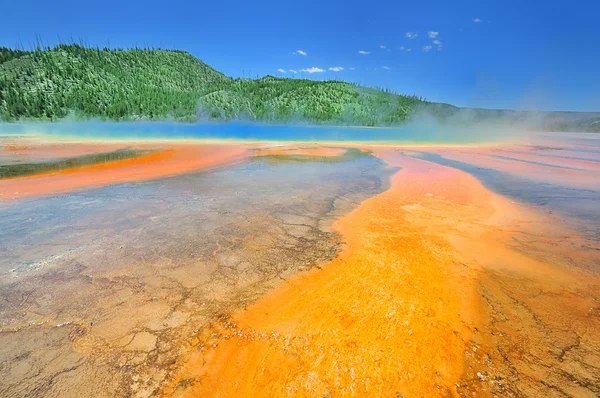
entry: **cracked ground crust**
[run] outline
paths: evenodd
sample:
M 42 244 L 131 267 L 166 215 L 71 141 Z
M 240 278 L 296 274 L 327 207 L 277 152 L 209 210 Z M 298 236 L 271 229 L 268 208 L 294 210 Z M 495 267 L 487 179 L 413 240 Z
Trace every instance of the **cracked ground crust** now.
M 571 267 L 563 261 L 566 253 L 578 257 L 577 250 L 546 251 L 545 262 L 535 259 L 538 248 L 559 244 L 564 239 L 548 230 L 549 220 L 485 189 L 476 179 L 459 171 L 408 157 L 391 150 L 375 150 L 376 155 L 403 169 L 394 176 L 391 189 L 362 203 L 358 208 L 335 224 L 348 244 L 342 255 L 318 270 L 295 277 L 233 318 L 227 318 L 200 338 L 201 351 L 193 355 L 174 382 L 164 392 L 166 396 L 441 396 L 598 396 L 600 347 L 598 312 L 599 276 Z M 577 242 L 577 231 L 562 230 L 574 237 L 568 241 Z M 595 261 L 586 250 L 579 260 Z M 528 246 L 511 238 L 516 234 L 528 242 Z
M 259 161 L 204 173 L 193 174 L 141 183 L 131 183 L 64 195 L 32 199 L 3 208 L 0 271 L 0 397 L 148 396 L 156 394 L 187 351 L 198 349 L 197 335 L 206 328 L 251 303 L 294 275 L 335 257 L 342 242 L 328 227 L 331 221 L 384 189 L 390 170 L 375 157 L 362 157 L 351 165 L 307 163 L 269 165 Z
M 72 201 L 59 202 L 79 216 L 76 203 L 93 206 L 109 197 L 118 199 L 86 222 L 54 227 L 57 237 L 28 246 L 15 245 L 0 262 L 2 317 L 0 373 L 7 383 L 0 387 L 1 396 L 154 396 L 190 353 L 220 349 L 230 341 L 257 341 L 269 348 L 276 346 L 287 356 L 298 358 L 315 348 L 316 339 L 245 327 L 232 313 L 247 307 L 297 272 L 317 264 L 314 274 L 330 268 L 324 262 L 336 255 L 340 240 L 327 225 L 366 198 L 380 192 L 386 175 L 377 164 L 368 164 L 338 180 L 329 176 L 328 192 L 314 188 L 313 169 L 294 181 L 280 181 L 273 190 L 259 176 L 273 172 L 256 165 L 219 178 L 234 178 L 232 185 L 222 185 L 196 176 L 162 181 L 150 186 L 166 190 L 158 194 L 142 190 L 144 184 L 118 187 L 104 195 L 99 191 L 73 195 Z M 487 220 L 478 211 L 487 200 L 485 195 L 469 207 L 447 193 L 435 194 L 424 186 L 422 199 L 398 203 L 405 221 L 423 230 L 422 243 L 407 248 L 409 254 L 421 245 L 439 259 L 454 253 L 446 271 L 437 269 L 438 275 L 467 276 L 459 284 L 473 314 L 461 316 L 461 325 L 448 336 L 462 354 L 455 369 L 410 366 L 409 360 L 403 374 L 419 392 L 397 389 L 392 395 L 421 396 L 423 391 L 460 396 L 599 396 L 598 277 L 577 270 L 597 267 L 597 244 L 527 212 L 501 203 L 505 218 Z M 433 305 L 420 306 L 418 300 L 385 312 L 386 323 L 403 313 L 416 313 L 431 324 L 399 324 L 394 333 L 404 329 L 407 351 L 428 334 L 436 348 L 435 329 L 440 330 L 439 310 Z M 305 252 L 321 253 L 320 258 L 300 257 L 297 268 L 271 270 L 270 265 Z M 394 271 L 402 270 L 406 286 L 420 287 L 425 280 L 400 261 Z M 176 379 L 176 392 L 192 391 L 199 380 L 193 375 Z M 313 387 L 325 395 L 333 392 L 314 372 L 306 377 Z M 452 246 L 446 246 L 445 237 L 426 243 L 451 220 Z M 446 314 L 456 314 L 453 296 L 446 291 L 443 308 Z M 2 220 L 3 224 L 25 224 L 29 221 L 11 213 Z M 205 192 L 213 190 L 241 200 L 225 201 Z M 453 199 L 457 218 L 449 217 L 444 202 Z M 3 238 L 21 234 L 17 227 L 11 227 Z M 207 279 L 198 277 L 197 267 L 207 270 Z M 245 208 L 243 202 L 265 189 Z M 403 167 L 402 160 L 387 158 L 391 163 Z M 483 245 L 474 245 L 472 240 L 484 237 Z M 290 188 L 298 188 L 284 198 L 278 191 L 290 192 Z M 463 186 L 462 195 L 471 195 L 473 191 Z M 65 241 L 79 244 L 77 248 L 66 247 Z M 192 188 L 201 181 L 206 190 Z M 428 181 L 426 172 L 416 184 Z M 357 178 L 363 179 L 355 185 L 346 185 Z M 273 252 L 274 245 L 286 250 Z M 267 197 L 272 202 L 259 206 Z M 385 361 L 384 355 L 372 363 Z M 27 247 L 33 255 L 18 248 Z M 267 271 L 256 274 L 256 267 Z M 62 299 L 68 306 L 59 308 Z

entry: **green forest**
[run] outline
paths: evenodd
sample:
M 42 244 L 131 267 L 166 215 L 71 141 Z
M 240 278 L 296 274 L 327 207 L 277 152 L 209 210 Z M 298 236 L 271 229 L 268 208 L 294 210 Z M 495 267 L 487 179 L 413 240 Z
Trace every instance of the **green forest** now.
M 316 81 L 304 79 L 286 79 L 269 76 L 257 79 L 227 77 L 186 52 L 174 50 L 86 48 L 76 43 L 32 51 L 21 51 L 0 47 L 0 118 L 7 121 L 24 119 L 59 120 L 68 116 L 117 120 L 164 120 L 195 121 L 199 119 L 226 120 L 235 119 L 272 122 L 299 120 L 317 123 L 332 123 L 373 126 L 394 124 L 406 120 L 417 105 L 425 103 L 422 98 L 395 94 L 387 91 L 361 87 L 341 81 Z
M 408 120 L 419 110 L 440 122 L 466 124 L 492 120 L 513 123 L 534 119 L 538 129 L 551 130 L 600 131 L 600 113 L 555 112 L 530 113 L 505 110 L 465 109 L 446 104 L 429 102 L 418 96 L 397 94 L 388 90 L 369 88 L 341 81 L 323 81 L 267 76 L 255 79 L 228 77 L 184 51 L 155 49 L 128 49 L 90 48 L 77 44 L 64 44 L 51 48 L 38 48 L 32 51 L 18 50 L 0 47 L 0 120 L 11 122 L 24 120 L 55 121 L 67 118 L 125 121 L 150 120 L 171 120 L 189 122 L 208 120 L 237 120 L 273 123 L 294 122 L 363 126 L 383 126 L 396 125 Z

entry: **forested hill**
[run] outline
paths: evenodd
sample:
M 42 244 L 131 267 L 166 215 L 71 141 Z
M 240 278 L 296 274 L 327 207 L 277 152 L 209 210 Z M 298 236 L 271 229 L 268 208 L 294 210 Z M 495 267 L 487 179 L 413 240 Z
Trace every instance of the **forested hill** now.
M 316 123 L 332 123 L 362 125 L 394 124 L 407 119 L 416 105 L 423 103 L 421 99 L 411 96 L 404 96 L 337 81 L 315 81 L 303 79 L 282 79 L 269 76 L 258 79 L 232 79 L 215 70 L 186 52 L 179 51 L 135 49 L 126 50 L 85 48 L 79 45 L 60 45 L 54 48 L 29 52 L 0 48 L 0 118 L 9 121 L 24 119 L 58 120 L 71 114 L 77 117 L 119 120 L 158 120 L 169 119 L 192 121 L 202 118 L 225 120 L 238 119 L 274 122 L 295 120 Z
M 189 118 L 195 116 L 199 98 L 215 90 L 227 87 L 233 81 L 185 52 L 177 51 L 132 49 L 128 50 L 91 49 L 76 45 L 61 45 L 51 49 L 22 52 L 0 48 L 0 60 L 4 60 L 0 66 L 0 117 L 6 120 L 26 118 L 59 119 L 73 112 L 76 116 L 105 118 L 116 120 L 138 118 L 154 119 L 175 118 Z
M 15 50 L 0 47 L 0 120 L 8 121 L 25 120 L 59 120 L 67 117 L 115 120 L 163 120 L 168 119 L 192 122 L 198 120 L 239 120 L 277 123 L 286 122 L 324 123 L 361 126 L 393 125 L 401 123 L 413 117 L 416 110 L 442 123 L 463 124 L 497 122 L 528 126 L 541 130 L 584 131 L 600 131 L 600 113 L 554 112 L 533 113 L 504 110 L 467 109 L 445 104 L 427 102 L 418 97 L 395 94 L 386 90 L 367 88 L 340 81 L 316 81 L 304 79 L 286 79 L 269 76 L 257 79 L 233 79 L 212 68 L 186 52 L 174 50 L 146 49 L 110 49 L 88 48 L 75 44 L 30 51 Z

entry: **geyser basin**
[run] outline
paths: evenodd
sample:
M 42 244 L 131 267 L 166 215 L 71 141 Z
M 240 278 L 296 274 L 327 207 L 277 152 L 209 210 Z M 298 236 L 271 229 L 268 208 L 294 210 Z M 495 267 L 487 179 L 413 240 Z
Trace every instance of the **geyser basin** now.
M 37 147 L 34 139 L 7 138 L 3 158 L 12 162 L 48 156 L 47 148 L 55 148 L 58 155 L 101 152 L 109 145 L 149 148 L 170 155 L 162 159 L 126 165 L 110 164 L 100 172 L 84 168 L 70 174 L 41 175 L 0 181 L 0 352 L 0 395 L 25 395 L 34 390 L 48 396 L 70 394 L 104 396 L 166 394 L 210 395 L 219 389 L 223 395 L 282 395 L 291 390 L 313 395 L 354 391 L 365 394 L 417 396 L 476 395 L 550 395 L 553 389 L 539 381 L 550 379 L 573 395 L 598 394 L 598 372 L 592 362 L 600 359 L 598 304 L 600 243 L 594 231 L 600 164 L 594 139 L 565 135 L 537 145 L 397 145 L 266 143 L 206 144 L 202 140 L 137 142 L 81 143 L 46 138 Z
M 363 200 L 385 190 L 391 169 L 373 155 L 327 163 L 282 161 L 273 162 L 269 160 L 259 157 L 254 161 L 210 171 L 148 181 L 110 185 L 106 187 L 12 201 L 0 201 L 0 378 L 0 396 L 22 395 L 35 390 L 44 395 L 97 396 L 115 397 L 148 391 L 159 391 L 179 361 L 179 352 L 210 324 L 254 301 L 291 276 L 336 256 L 341 242 L 327 227 L 336 218 L 355 207 Z

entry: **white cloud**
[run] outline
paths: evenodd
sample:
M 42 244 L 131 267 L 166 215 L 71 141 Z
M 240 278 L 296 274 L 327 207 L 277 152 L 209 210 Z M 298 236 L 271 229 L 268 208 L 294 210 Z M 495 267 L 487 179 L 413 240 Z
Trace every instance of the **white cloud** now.
M 481 21 L 481 19 L 480 18 L 477 18 L 473 19 L 473 22 L 478 23 L 482 22 Z
M 296 53 L 300 55 L 307 56 L 307 53 L 302 50 L 297 50 Z
M 296 70 L 291 69 L 288 71 L 294 74 L 297 74 L 298 72 Z
M 424 46 L 423 49 L 424 52 L 429 52 L 433 47 L 430 45 L 426 45 L 428 46 Z
M 313 67 L 309 68 L 301 69 L 300 72 L 306 72 L 310 74 L 315 73 L 319 73 L 324 72 L 326 71 L 317 67 Z
M 391 70 L 391 68 L 387 66 L 383 66 L 382 68 L 386 70 Z
M 286 73 L 286 71 L 284 69 L 280 68 L 276 70 L 281 73 Z
M 362 55 L 366 55 L 370 54 L 370 52 L 362 50 L 359 50 L 358 53 Z
M 386 46 L 382 45 L 378 46 L 382 49 L 386 49 Z
M 331 71 L 336 72 L 343 71 L 344 69 L 343 67 L 339 66 L 335 67 L 329 67 L 328 70 Z
M 442 47 L 442 42 L 439 40 L 433 40 L 433 42 L 431 42 L 437 46 L 437 51 L 441 51 Z
M 406 38 L 410 39 L 414 39 L 419 35 L 415 32 L 406 32 L 405 35 Z
M 413 50 L 411 48 L 407 48 L 406 51 L 407 52 L 409 52 Z
M 431 31 L 429 31 L 428 34 L 429 38 L 435 39 L 439 34 L 439 32 Z
M 353 67 L 347 69 L 351 70 L 355 70 L 355 68 Z
M 404 51 L 406 48 L 404 46 L 400 46 L 399 49 L 400 51 Z

